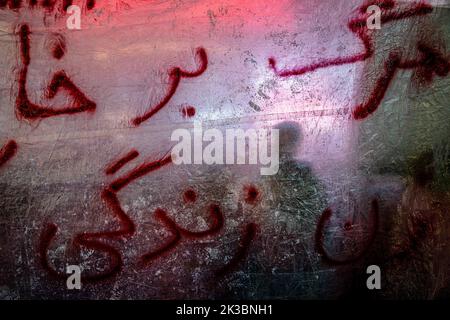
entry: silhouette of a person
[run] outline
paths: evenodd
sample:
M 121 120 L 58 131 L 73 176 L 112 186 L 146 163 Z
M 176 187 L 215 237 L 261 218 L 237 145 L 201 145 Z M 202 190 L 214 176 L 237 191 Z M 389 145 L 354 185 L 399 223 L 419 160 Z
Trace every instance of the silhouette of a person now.
M 305 162 L 297 160 L 295 156 L 298 147 L 301 142 L 301 133 L 299 125 L 295 122 L 287 121 L 279 124 L 274 128 L 279 130 L 280 152 L 280 161 L 279 172 L 274 178 L 272 184 L 274 195 L 274 201 L 279 211 L 286 215 L 286 218 L 292 222 L 286 225 L 287 228 L 296 228 L 299 223 L 304 230 L 306 220 L 314 224 L 317 215 L 324 207 L 326 203 L 322 188 L 313 174 L 309 164 Z
M 318 179 L 314 175 L 309 164 L 296 159 L 296 154 L 302 138 L 299 125 L 292 121 L 286 121 L 278 124 L 274 128 L 279 130 L 279 142 L 280 160 L 278 173 L 267 178 L 267 183 L 271 193 L 269 205 L 270 209 L 269 223 L 273 229 L 265 232 L 268 238 L 262 240 L 266 247 L 267 255 L 267 267 L 271 269 L 273 273 L 264 273 L 264 280 L 259 282 L 261 286 L 267 286 L 266 290 L 271 291 L 271 296 L 284 297 L 310 297 L 314 290 L 310 284 L 315 278 L 314 271 L 319 269 L 319 260 L 314 250 L 314 234 L 317 219 L 326 206 L 326 198 L 324 190 Z M 305 281 L 299 281 L 300 277 Z

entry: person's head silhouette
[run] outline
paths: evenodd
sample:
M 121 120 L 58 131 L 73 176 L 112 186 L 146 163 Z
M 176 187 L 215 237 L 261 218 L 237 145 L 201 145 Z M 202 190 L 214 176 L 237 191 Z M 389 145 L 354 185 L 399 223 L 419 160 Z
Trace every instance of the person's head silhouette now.
M 280 156 L 287 158 L 293 158 L 295 154 L 298 145 L 301 141 L 301 132 L 300 127 L 297 122 L 291 121 L 285 121 L 276 125 L 274 128 L 279 130 L 279 146 Z

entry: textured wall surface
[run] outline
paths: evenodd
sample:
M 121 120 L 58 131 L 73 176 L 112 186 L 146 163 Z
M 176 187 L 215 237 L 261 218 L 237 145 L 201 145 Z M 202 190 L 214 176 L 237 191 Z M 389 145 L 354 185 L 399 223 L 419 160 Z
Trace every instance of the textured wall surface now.
M 68 30 L 64 8 L 70 1 L 23 1 L 0 1 L 0 233 L 0 299 L 164 299 L 237 298 L 329 299 L 359 297 L 391 299 L 413 298 L 430 299 L 450 297 L 450 1 L 269 0 L 135 0 L 73 1 L 81 10 L 81 30 Z M 177 128 L 192 128 L 196 121 L 206 128 L 280 129 L 280 169 L 276 175 L 260 176 L 260 165 L 176 165 L 170 162 L 171 134 Z M 78 264 L 82 270 L 82 290 L 67 290 L 65 266 Z M 382 26 L 378 31 L 366 27 L 366 5 L 376 3 L 382 8 Z M 375 263 L 382 271 L 382 290 L 368 291 L 366 267 Z M 136 151 L 119 171 L 107 170 L 108 166 L 131 151 Z

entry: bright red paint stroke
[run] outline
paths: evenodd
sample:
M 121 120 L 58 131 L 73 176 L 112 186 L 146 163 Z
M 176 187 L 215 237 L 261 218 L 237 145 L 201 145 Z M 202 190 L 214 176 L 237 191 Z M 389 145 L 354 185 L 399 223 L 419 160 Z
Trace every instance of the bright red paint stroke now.
M 29 37 L 31 33 L 29 26 L 25 24 L 20 27 L 19 33 L 20 45 L 20 52 L 21 60 L 23 65 L 18 75 L 19 88 L 16 100 L 16 115 L 19 119 L 24 118 L 30 120 L 55 116 L 85 112 L 93 112 L 96 108 L 96 104 L 85 96 L 82 92 L 70 79 L 63 70 L 55 73 L 46 90 L 46 98 L 53 99 L 61 88 L 65 90 L 73 99 L 72 105 L 59 108 L 55 108 L 42 106 L 30 102 L 26 87 L 26 82 L 29 65 L 31 61 L 30 56 L 30 41 Z
M 113 182 L 103 190 L 101 195 L 103 200 L 111 211 L 119 223 L 119 228 L 114 230 L 95 232 L 86 232 L 76 235 L 74 241 L 74 245 L 81 246 L 96 251 L 107 254 L 111 260 L 109 269 L 96 275 L 90 275 L 86 277 L 86 281 L 94 282 L 106 279 L 115 276 L 122 270 L 123 264 L 120 252 L 114 247 L 103 242 L 109 240 L 118 240 L 131 237 L 135 232 L 136 228 L 134 223 L 122 208 L 119 200 L 117 196 L 118 191 L 136 179 L 163 167 L 171 162 L 171 156 L 166 156 L 159 160 L 145 163 L 129 172 L 129 173 Z M 47 260 L 47 254 L 50 244 L 56 233 L 57 229 L 56 225 L 52 224 L 46 226 L 40 239 L 40 260 L 42 267 L 52 275 L 62 278 L 62 276 L 50 266 Z M 116 164 L 120 162 L 121 158 Z
M 137 126 L 149 119 L 159 111 L 166 106 L 176 92 L 182 78 L 193 78 L 202 75 L 207 68 L 208 60 L 206 52 L 204 48 L 198 48 L 196 52 L 197 57 L 200 61 L 200 65 L 197 70 L 192 72 L 183 70 L 179 67 L 175 67 L 170 70 L 169 75 L 169 90 L 159 103 L 155 105 L 150 107 L 144 114 L 133 119 L 132 122 L 133 125 Z
M 260 192 L 254 185 L 247 185 L 245 186 L 243 192 L 244 190 L 245 195 L 244 199 L 246 203 L 254 205 L 259 201 L 261 197 Z
M 320 217 L 316 228 L 315 239 L 315 248 L 317 252 L 321 255 L 323 262 L 329 265 L 335 266 L 349 264 L 357 261 L 363 257 L 372 245 L 375 239 L 379 226 L 379 209 L 378 202 L 375 198 L 371 203 L 371 214 L 373 221 L 372 223 L 373 227 L 370 233 L 369 239 L 367 241 L 364 247 L 358 254 L 353 257 L 344 260 L 340 260 L 333 257 L 329 254 L 325 248 L 324 241 L 324 231 L 328 222 L 330 221 L 332 215 L 332 211 L 329 207 L 322 213 Z
M 207 230 L 194 232 L 195 231 L 190 231 L 179 226 L 177 228 L 182 236 L 193 239 L 207 237 L 215 235 L 220 232 L 224 225 L 223 215 L 219 206 L 215 204 L 211 204 L 209 208 L 210 217 L 212 221 L 211 227 Z
M 254 223 L 249 223 L 243 231 L 243 234 L 240 241 L 239 246 L 236 252 L 232 258 L 225 266 L 220 269 L 215 273 L 217 277 L 222 277 L 236 269 L 240 263 L 244 260 L 247 255 L 250 248 L 251 243 L 256 236 L 258 230 L 258 226 Z
M 83 246 L 90 249 L 107 254 L 110 258 L 110 268 L 98 274 L 92 275 L 82 273 L 81 278 L 83 283 L 91 283 L 105 280 L 120 273 L 123 264 L 121 256 L 117 249 L 107 244 L 90 239 L 86 239 L 78 235 L 73 242 L 79 246 Z M 58 271 L 49 263 L 47 253 L 51 244 L 55 237 L 58 229 L 55 224 L 50 223 L 46 225 L 40 236 L 39 243 L 39 260 L 44 269 L 54 278 L 62 280 L 66 280 L 68 275 L 64 272 Z
M 53 11 L 56 7 L 66 11 L 68 7 L 73 4 L 73 0 L 15 0 L 0 0 L 0 8 L 4 8 L 8 5 L 8 9 L 19 9 L 24 7 L 24 3 L 28 3 L 29 7 L 33 9 L 37 7 L 41 7 L 48 11 Z M 86 5 L 86 10 L 91 10 L 95 8 L 96 2 L 95 0 L 87 0 Z M 60 7 L 57 6 L 58 2 L 62 3 L 62 6 Z
M 118 160 L 115 161 L 106 168 L 105 172 L 108 176 L 114 174 L 122 168 L 126 164 L 139 156 L 139 152 L 137 150 L 133 149 L 128 153 Z
M 420 56 L 417 60 L 407 61 L 402 61 L 399 54 L 391 53 L 385 64 L 384 73 L 378 78 L 374 89 L 366 103 L 356 106 L 353 111 L 353 117 L 358 120 L 364 119 L 371 114 L 376 111 L 378 107 L 381 103 L 396 73 L 400 69 L 417 69 L 419 74 L 424 82 L 431 82 L 435 74 L 442 77 L 447 76 L 450 70 L 450 62 L 439 52 L 421 43 L 418 44 L 418 49 Z
M 125 213 L 121 206 L 116 193 L 107 188 L 102 191 L 102 198 L 119 222 L 120 226 L 119 230 L 111 231 L 107 231 L 92 233 L 84 233 L 79 236 L 84 239 L 99 238 L 111 239 L 123 237 L 128 237 L 134 234 L 136 229 L 134 224 L 130 217 Z
M 158 208 L 155 212 L 156 219 L 163 223 L 172 234 L 172 238 L 164 245 L 156 249 L 146 253 L 141 258 L 142 262 L 148 263 L 155 259 L 160 257 L 176 247 L 183 237 L 190 239 L 199 239 L 215 235 L 220 232 L 224 224 L 224 220 L 222 212 L 218 205 L 212 204 L 209 209 L 212 221 L 213 221 L 211 226 L 208 230 L 194 232 L 183 228 L 176 224 L 173 219 L 170 218 L 165 210 Z
M 111 190 L 115 192 L 119 191 L 133 181 L 150 173 L 157 170 L 166 165 L 172 163 L 171 155 L 168 155 L 159 160 L 147 163 L 142 164 L 123 176 L 113 181 L 110 185 Z
M 195 107 L 191 106 L 184 106 L 181 110 L 182 114 L 184 118 L 190 118 L 196 115 L 196 111 Z
M 17 152 L 18 147 L 17 143 L 13 140 L 9 140 L 0 150 L 0 167 L 1 167 L 13 157 L 14 157 Z
M 181 239 L 181 236 L 177 226 L 175 223 L 167 214 L 163 209 L 159 208 L 155 210 L 155 218 L 159 221 L 171 232 L 172 238 L 160 247 L 154 250 L 148 252 L 141 256 L 142 263 L 148 264 L 155 259 L 160 257 L 164 255 L 177 246 Z
M 183 199 L 186 204 L 189 203 L 195 203 L 197 199 L 197 192 L 196 194 L 195 190 L 188 188 L 190 189 L 185 190 L 185 192 L 183 194 Z
M 313 64 L 288 70 L 278 70 L 276 66 L 276 62 L 274 58 L 269 58 L 269 65 L 279 77 L 286 77 L 302 75 L 308 73 L 313 72 L 319 69 L 364 61 L 373 56 L 374 52 L 373 44 L 373 40 L 370 36 L 366 27 L 367 19 L 370 16 L 365 11 L 369 5 L 376 4 L 380 6 L 382 10 L 381 22 L 385 23 L 408 18 L 415 16 L 420 16 L 428 14 L 433 11 L 433 7 L 427 3 L 421 2 L 415 4 L 411 7 L 402 11 L 389 11 L 396 3 L 392 0 L 380 0 L 376 1 L 370 1 L 360 8 L 361 17 L 351 20 L 348 24 L 348 28 L 360 38 L 364 45 L 364 51 L 354 55 L 323 60 Z M 391 53 L 384 67 L 384 73 L 380 76 L 376 82 L 375 87 L 369 97 L 368 101 L 355 107 L 353 111 L 353 117 L 358 120 L 364 119 L 377 110 L 383 99 L 398 69 L 407 69 L 420 68 L 425 69 L 426 80 L 432 79 L 434 72 L 440 76 L 446 76 L 449 71 L 449 62 L 444 58 L 442 54 L 433 49 L 428 47 L 423 44 L 417 45 L 422 57 L 415 61 L 402 62 L 400 54 L 396 53 Z
M 171 163 L 171 156 L 169 155 L 159 160 L 146 163 L 132 170 L 124 176 L 114 181 L 106 188 L 102 191 L 102 198 L 116 218 L 119 222 L 120 226 L 119 230 L 79 234 L 77 238 L 84 241 L 95 241 L 95 239 L 109 239 L 111 240 L 130 237 L 134 234 L 136 229 L 134 223 L 122 208 L 117 196 L 117 192 L 133 181 L 170 163 Z
M 159 160 L 146 163 L 137 167 L 113 182 L 102 191 L 102 198 L 119 222 L 120 227 L 116 230 L 89 233 L 85 232 L 75 236 L 74 244 L 99 252 L 107 254 L 110 259 L 110 267 L 105 271 L 98 274 L 85 276 L 84 281 L 93 282 L 104 280 L 117 275 L 123 268 L 122 258 L 118 250 L 110 245 L 103 242 L 104 241 L 131 237 L 135 232 L 136 228 L 132 220 L 123 210 L 117 196 L 117 192 L 133 181 L 170 163 L 172 156 L 165 156 Z M 203 231 L 190 231 L 176 224 L 162 208 L 155 209 L 155 218 L 163 224 L 171 234 L 170 240 L 158 248 L 148 252 L 141 256 L 141 262 L 147 264 L 173 250 L 181 241 L 183 237 L 189 239 L 199 239 L 216 235 L 223 229 L 224 223 L 223 213 L 218 205 L 210 204 L 209 210 L 212 223 L 208 229 Z M 57 231 L 57 225 L 49 224 L 44 229 L 40 238 L 39 252 L 41 265 L 51 275 L 61 279 L 66 279 L 66 275 L 55 270 L 48 261 L 47 253 Z M 255 237 L 257 230 L 256 224 L 250 223 L 246 227 L 237 252 L 230 262 L 216 274 L 220 276 L 232 271 L 247 254 L 251 242 Z M 113 168 L 118 164 L 124 165 L 123 160 L 134 152 L 130 152 L 112 165 Z M 189 189 L 190 196 L 196 196 L 195 191 Z
M 367 19 L 370 16 L 364 12 L 363 17 L 351 20 L 348 24 L 348 28 L 360 38 L 364 45 L 364 51 L 354 55 L 346 57 L 340 57 L 332 59 L 327 59 L 302 67 L 295 68 L 290 70 L 278 70 L 276 66 L 276 61 L 274 57 L 269 58 L 269 65 L 279 77 L 287 77 L 301 75 L 312 72 L 322 68 L 326 68 L 332 66 L 338 66 L 363 61 L 373 56 L 374 52 L 372 39 L 368 33 L 368 29 L 365 28 Z M 381 17 L 382 22 L 388 22 L 431 13 L 433 9 L 430 5 L 423 3 L 418 3 L 414 7 L 402 12 L 386 13 L 384 10 Z M 392 0 L 385 0 L 384 2 L 392 3 Z M 362 8 L 369 6 L 365 5 Z

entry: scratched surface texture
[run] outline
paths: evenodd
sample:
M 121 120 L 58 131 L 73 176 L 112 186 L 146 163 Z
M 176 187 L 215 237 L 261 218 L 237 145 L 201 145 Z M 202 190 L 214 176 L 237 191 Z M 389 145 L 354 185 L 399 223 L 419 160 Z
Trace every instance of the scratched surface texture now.
M 269 0 L 259 1 L 227 0 L 26 1 L 0 1 L 0 299 L 212 299 L 227 298 L 336 299 L 340 298 L 417 299 L 448 299 L 450 295 L 450 1 Z M 170 156 L 172 130 L 192 127 L 194 121 L 201 121 L 203 128 L 278 128 L 280 132 L 280 170 L 275 176 L 261 176 L 256 165 L 173 165 Z M 65 265 L 79 265 L 82 269 L 82 290 L 67 290 Z M 381 30 L 367 30 L 365 8 L 374 2 L 382 8 Z M 366 267 L 374 263 L 382 269 L 382 290 L 366 289 Z M 64 7 L 72 3 L 81 7 L 81 30 L 68 30 Z

